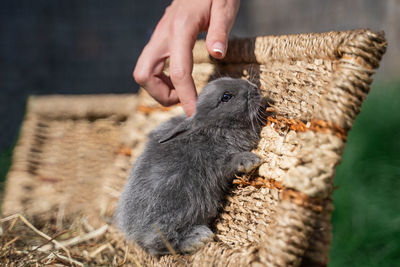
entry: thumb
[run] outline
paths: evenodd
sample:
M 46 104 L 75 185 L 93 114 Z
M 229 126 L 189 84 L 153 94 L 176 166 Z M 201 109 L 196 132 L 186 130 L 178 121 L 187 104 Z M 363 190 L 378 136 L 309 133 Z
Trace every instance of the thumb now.
M 209 25 L 206 41 L 207 49 L 210 55 L 215 58 L 219 59 L 224 58 L 226 54 L 229 34 L 234 22 L 239 6 L 240 0 L 215 0 L 212 2 Z

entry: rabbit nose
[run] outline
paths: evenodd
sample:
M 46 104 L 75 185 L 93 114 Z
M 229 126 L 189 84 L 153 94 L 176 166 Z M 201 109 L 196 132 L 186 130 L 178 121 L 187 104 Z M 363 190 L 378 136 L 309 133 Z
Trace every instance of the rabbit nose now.
M 252 93 L 260 93 L 260 90 L 257 85 L 253 84 L 252 83 L 249 89 Z
M 269 105 L 269 101 L 268 101 L 267 97 L 260 95 L 261 100 L 260 101 L 262 107 L 267 107 Z
M 251 86 L 249 89 L 249 93 L 253 95 L 259 95 L 261 94 L 261 90 L 256 86 Z

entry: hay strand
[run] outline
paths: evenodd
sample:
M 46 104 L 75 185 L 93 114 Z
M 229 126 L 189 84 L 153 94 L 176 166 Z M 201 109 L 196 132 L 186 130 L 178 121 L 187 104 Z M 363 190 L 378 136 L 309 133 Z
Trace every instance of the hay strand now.
M 29 222 L 25 217 L 18 213 L 13 215 L 12 215 L 0 220 L 1 222 L 2 223 L 8 221 L 12 219 L 19 219 L 32 230 L 37 234 L 40 236 L 53 243 L 59 248 L 61 248 L 68 256 L 69 259 L 71 257 L 68 249 L 57 241 L 52 238 L 36 228 L 36 227 Z
M 107 231 L 108 225 L 103 225 L 103 226 L 89 233 L 66 240 L 61 242 L 57 242 L 55 249 L 56 247 L 56 249 L 64 247 L 72 246 L 95 238 L 101 236 Z M 53 247 L 49 246 L 45 246 L 41 248 L 41 251 L 47 251 L 51 249 Z

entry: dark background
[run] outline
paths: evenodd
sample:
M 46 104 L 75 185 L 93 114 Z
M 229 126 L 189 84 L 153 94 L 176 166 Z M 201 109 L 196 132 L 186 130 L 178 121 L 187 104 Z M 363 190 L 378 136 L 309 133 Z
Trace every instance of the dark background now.
M 373 30 L 385 30 L 389 48 L 376 75 L 372 90 L 349 136 L 342 164 L 338 167 L 335 182 L 339 189 L 334 193 L 333 236 L 330 266 L 399 266 L 400 258 L 400 90 L 400 0 L 324 0 L 243 0 L 231 35 L 240 37 L 246 36 L 341 30 L 367 27 Z M 27 96 L 34 94 L 82 94 L 105 93 L 135 93 L 138 88 L 131 76 L 136 60 L 156 24 L 170 1 L 156 0 L 141 1 L 137 0 L 70 0 L 66 1 L 44 0 L 1 0 L 0 5 L 0 180 L 3 180 L 10 165 L 12 151 L 23 116 Z
M 7 1 L 2 0 L 0 6 L 0 124 L 2 129 L 0 133 L 0 151 L 10 146 L 16 138 L 24 111 L 24 107 L 27 96 L 33 94 L 80 94 L 103 93 L 133 93 L 137 91 L 137 86 L 133 81 L 131 74 L 136 60 L 168 2 L 164 1 L 142 1 L 122 0 L 118 1 L 102 0 L 89 1 L 83 0 L 54 1 L 48 0 L 33 1 L 29 0 Z
M 23 115 L 25 102 L 28 95 L 43 94 L 134 93 L 138 88 L 131 76 L 137 57 L 150 36 L 153 29 L 170 1 L 162 0 L 121 0 L 117 1 L 105 0 L 73 0 L 63 1 L 41 0 L 1 0 L 0 5 L 0 126 L 0 151 L 10 147 L 16 138 Z M 246 36 L 308 32 L 318 32 L 368 27 L 374 30 L 385 30 L 391 45 L 380 72 L 386 73 L 379 76 L 394 76 L 400 68 L 400 34 L 397 25 L 400 25 L 400 5 L 398 0 L 377 1 L 373 0 L 331 0 L 327 1 L 311 0 L 243 0 L 232 32 L 234 36 Z

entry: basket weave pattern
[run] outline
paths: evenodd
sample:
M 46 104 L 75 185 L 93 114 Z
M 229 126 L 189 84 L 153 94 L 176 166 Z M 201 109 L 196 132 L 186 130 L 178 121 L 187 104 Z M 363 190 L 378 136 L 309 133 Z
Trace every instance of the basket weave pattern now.
M 331 236 L 330 218 L 332 210 L 331 199 L 335 169 L 340 162 L 347 135 L 369 90 L 373 69 L 377 68 L 387 45 L 383 35 L 366 30 L 355 31 L 260 37 L 230 41 L 228 54 L 224 60 L 216 61 L 209 58 L 203 41 L 197 41 L 194 50 L 194 67 L 193 74 L 197 88 L 202 88 L 208 81 L 223 76 L 246 78 L 257 84 L 272 104 L 268 109 L 268 119 L 262 131 L 258 147 L 254 150 L 265 162 L 255 174 L 235 178 L 232 192 L 227 198 L 224 210 L 215 223 L 216 241 L 208 244 L 195 254 L 182 256 L 176 255 L 165 256 L 158 259 L 150 256 L 132 243 L 130 249 L 134 262 L 147 266 L 153 265 L 232 266 L 327 266 Z M 50 98 L 42 97 L 31 100 L 9 176 L 3 210 L 5 214 L 23 210 L 32 213 L 48 210 L 53 206 L 65 205 L 67 212 L 81 212 L 88 215 L 94 221 L 101 221 L 112 214 L 132 163 L 141 152 L 146 141 L 146 134 L 158 124 L 181 112 L 180 107 L 162 108 L 142 90 L 138 96 Z M 93 189 L 89 195 L 83 192 L 89 188 Z M 70 199 L 66 206 L 66 196 Z M 26 199 L 27 191 L 31 197 Z

